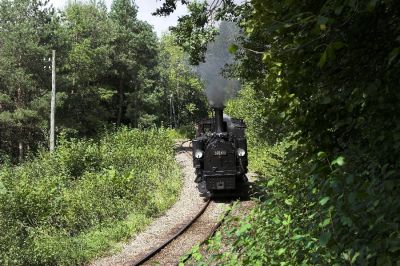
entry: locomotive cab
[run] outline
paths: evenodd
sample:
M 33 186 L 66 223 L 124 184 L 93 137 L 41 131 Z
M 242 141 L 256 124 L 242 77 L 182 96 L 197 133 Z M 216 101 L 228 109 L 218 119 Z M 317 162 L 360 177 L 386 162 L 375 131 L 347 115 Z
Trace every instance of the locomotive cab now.
M 196 138 L 192 140 L 193 148 L 193 159 L 196 175 L 196 181 L 204 190 L 215 194 L 222 191 L 233 191 L 239 189 L 241 185 L 247 180 L 245 175 L 247 172 L 247 145 L 245 135 L 245 124 L 242 120 L 224 117 L 222 109 L 215 109 L 215 115 L 213 119 L 206 119 L 199 122 L 197 127 Z

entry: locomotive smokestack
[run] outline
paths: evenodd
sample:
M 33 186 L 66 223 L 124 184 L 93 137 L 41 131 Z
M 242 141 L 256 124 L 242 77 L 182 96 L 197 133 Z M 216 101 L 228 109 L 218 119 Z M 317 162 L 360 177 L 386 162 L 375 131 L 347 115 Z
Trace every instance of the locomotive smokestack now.
M 215 129 L 216 133 L 220 133 L 224 132 L 223 121 L 223 108 L 214 108 L 215 116 Z

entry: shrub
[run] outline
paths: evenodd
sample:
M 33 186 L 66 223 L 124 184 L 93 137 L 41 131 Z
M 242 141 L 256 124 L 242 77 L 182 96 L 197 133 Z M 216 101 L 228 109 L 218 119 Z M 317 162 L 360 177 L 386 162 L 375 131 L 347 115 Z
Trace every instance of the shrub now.
M 180 188 L 180 172 L 173 155 L 173 140 L 168 136 L 172 134 L 164 129 L 141 131 L 124 128 L 114 133 L 107 133 L 99 141 L 87 140 L 68 140 L 62 139 L 57 151 L 52 154 L 43 151 L 36 159 L 17 166 L 5 166 L 0 171 L 0 264 L 60 264 L 64 265 L 80 264 L 109 249 L 114 242 L 127 238 L 148 224 L 149 220 L 167 209 L 175 200 Z

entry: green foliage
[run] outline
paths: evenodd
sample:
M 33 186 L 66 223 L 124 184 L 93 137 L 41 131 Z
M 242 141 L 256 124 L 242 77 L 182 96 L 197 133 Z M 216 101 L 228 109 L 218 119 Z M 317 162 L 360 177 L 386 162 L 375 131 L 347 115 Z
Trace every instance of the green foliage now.
M 159 114 L 156 109 L 158 92 L 155 85 L 159 76 L 157 70 L 157 38 L 150 25 L 137 19 L 136 15 L 137 11 L 136 7 L 132 1 L 119 1 L 115 0 L 109 13 L 102 3 L 70 3 L 60 17 L 60 23 L 56 32 L 61 74 L 58 78 L 60 85 L 58 91 L 63 92 L 66 96 L 59 109 L 60 112 L 65 114 L 59 121 L 62 127 L 75 131 L 81 136 L 92 136 L 96 134 L 106 125 L 113 123 L 119 126 L 126 124 L 137 127 L 148 127 L 159 123 L 158 118 Z
M 291 96 L 281 95 L 275 91 L 257 91 L 254 84 L 250 83 L 243 86 L 239 92 L 238 97 L 227 102 L 227 105 L 225 110 L 227 114 L 233 117 L 238 117 L 244 119 L 248 128 L 246 134 L 249 144 L 254 147 L 261 146 L 262 143 L 267 143 L 273 145 L 289 135 L 293 126 L 292 120 L 286 118 L 284 109 L 288 106 L 279 102 L 282 98 L 286 99 Z
M 17 166 L 4 166 L 0 172 L 0 253 L 0 264 L 24 264 L 37 265 L 49 264 L 74 265 L 83 263 L 109 249 L 115 242 L 127 238 L 145 226 L 150 220 L 168 208 L 175 200 L 180 188 L 180 172 L 173 156 L 173 140 L 169 137 L 170 132 L 164 129 L 144 131 L 134 130 L 124 128 L 114 133 L 107 133 L 97 142 L 90 140 L 63 140 L 55 153 L 51 154 L 43 152 L 35 159 Z
M 378 264 L 382 261 L 395 262 L 398 258 L 399 222 L 397 214 L 400 210 L 397 198 L 398 179 L 394 173 L 399 169 L 400 150 L 396 140 L 398 131 L 396 114 L 399 110 L 398 98 L 399 64 L 391 59 L 398 44 L 399 29 L 394 26 L 400 18 L 398 3 L 393 1 L 366 1 L 356 5 L 355 1 L 326 1 L 315 3 L 304 1 L 303 5 L 288 3 L 283 4 L 270 1 L 254 1 L 255 15 L 246 21 L 250 37 L 271 45 L 264 54 L 265 70 L 274 77 L 273 63 L 280 62 L 280 75 L 274 87 L 279 91 L 284 90 L 294 95 L 291 101 L 296 106 L 288 115 L 294 120 L 296 137 L 301 144 L 294 153 L 298 156 L 298 160 L 311 192 L 316 192 L 316 201 L 323 207 L 318 213 L 320 218 L 309 225 L 321 228 L 312 234 L 322 248 L 314 253 L 323 261 L 330 263 Z M 267 15 L 266 10 L 275 10 Z
M 399 51 L 399 1 L 355 1 L 351 0 L 307 1 L 278 1 L 254 0 L 239 6 L 241 13 L 236 18 L 246 36 L 238 46 L 235 53 L 240 63 L 237 68 L 239 77 L 252 87 L 255 97 L 250 97 L 260 110 L 251 109 L 259 119 L 258 127 L 250 135 L 261 132 L 258 136 L 261 150 L 268 150 L 287 136 L 298 144 L 284 153 L 288 165 L 282 165 L 282 184 L 272 181 L 272 196 L 263 200 L 251 228 L 257 228 L 271 232 L 268 228 L 274 228 L 277 236 L 255 237 L 258 241 L 242 242 L 233 247 L 237 257 L 249 264 L 312 264 L 329 265 L 333 264 L 390 265 L 398 263 L 400 255 L 399 244 L 399 187 L 398 176 L 400 156 L 398 115 L 400 111 L 398 86 L 400 74 Z M 224 18 L 235 13 L 222 3 L 219 14 Z M 246 241 L 257 235 L 257 231 L 249 230 Z M 287 234 L 282 231 L 287 224 L 294 225 L 298 232 L 290 226 Z M 281 207 L 274 226 L 273 213 Z M 284 122 L 283 129 L 277 127 L 280 120 Z M 251 96 L 251 90 L 247 89 L 244 97 Z M 239 104 L 239 108 L 246 114 L 246 110 Z M 268 128 L 278 132 L 269 134 Z M 264 186 L 269 190 L 268 181 Z
M 175 35 L 165 35 L 161 38 L 160 47 L 160 73 L 162 83 L 160 84 L 164 89 L 159 101 L 163 105 L 158 107 L 164 115 L 161 117 L 164 123 L 173 127 L 182 129 L 184 131 L 189 131 L 195 128 L 193 123 L 207 116 L 207 101 L 204 92 L 204 87 L 198 76 L 196 75 L 194 70 L 189 64 L 187 56 L 181 48 L 174 44 Z
M 94 137 L 107 128 L 125 125 L 141 128 L 150 128 L 156 126 L 165 126 L 184 127 L 205 114 L 206 106 L 201 84 L 187 63 L 188 59 L 187 55 L 173 43 L 172 37 L 164 37 L 158 40 L 152 26 L 137 18 L 137 7 L 132 0 L 114 0 L 109 12 L 102 1 L 72 1 L 62 10 L 56 11 L 44 1 L 18 0 L 14 1 L 0 0 L 0 32 L 2 36 L 0 44 L 0 153 L 15 163 L 20 162 L 32 155 L 42 146 L 47 146 L 51 79 L 50 56 L 52 49 L 56 50 L 56 110 L 56 133 L 67 132 L 69 136 L 82 137 Z M 175 106 L 175 123 L 171 117 L 170 106 Z M 174 100 L 171 105 L 171 94 Z
M 178 19 L 178 25 L 170 28 L 176 37 L 175 42 L 184 49 L 183 50 L 189 54 L 189 60 L 192 65 L 197 65 L 205 61 L 205 55 L 207 51 L 207 45 L 214 40 L 218 34 L 218 30 L 215 24 L 215 20 L 234 21 L 238 19 L 234 16 L 240 16 L 241 7 L 240 9 L 233 0 L 213 1 L 181 0 L 164 0 L 163 5 L 154 12 L 154 15 L 164 16 L 173 13 L 177 6 L 178 1 L 179 3 L 187 5 L 188 14 L 183 16 Z
M 61 24 L 57 32 L 58 43 L 57 44 L 57 65 L 59 66 L 57 76 L 57 94 L 62 94 L 64 96 L 58 106 L 57 113 L 63 116 L 57 115 L 57 123 L 60 128 L 66 128 L 77 132 L 84 136 L 94 135 L 103 127 L 104 123 L 112 117 L 112 113 L 108 110 L 107 106 L 111 101 L 111 97 L 104 97 L 105 92 L 112 93 L 112 86 L 98 82 L 105 77 L 111 65 L 111 42 L 115 36 L 112 24 L 105 10 L 101 10 L 98 6 L 91 4 L 84 4 L 78 3 L 68 5 L 61 18 Z
M 176 43 L 181 46 L 184 50 L 190 54 L 190 64 L 197 64 L 204 61 L 205 57 L 205 53 L 207 49 L 207 43 L 212 40 L 217 34 L 217 30 L 213 27 L 208 27 L 207 5 L 207 1 L 201 2 L 194 1 L 196 2 L 189 3 L 187 7 L 190 14 L 183 16 L 179 19 L 179 23 L 176 27 L 172 27 L 172 31 L 176 34 Z M 186 37 L 190 36 L 190 38 Z
M 140 125 L 146 127 L 157 124 L 157 108 L 158 103 L 156 100 L 160 92 L 156 86 L 159 76 L 157 69 L 158 59 L 157 61 L 158 49 L 157 38 L 151 26 L 146 22 L 137 19 L 137 8 L 134 1 L 126 0 L 114 0 L 111 9 L 110 17 L 114 24 L 117 34 L 112 43 L 112 66 L 109 73 L 109 78 L 117 93 L 116 94 L 113 103 L 117 107 L 116 116 L 116 125 L 129 124 L 136 127 Z
M 50 51 L 50 44 L 52 40 L 51 31 L 51 21 L 52 11 L 45 7 L 44 1 L 29 1 L 23 0 L 13 1 L 1 0 L 0 6 L 0 55 L 0 149 L 7 153 L 11 159 L 22 158 L 28 154 L 29 148 L 34 149 L 44 137 L 43 133 L 47 125 L 46 121 L 48 117 L 47 112 L 50 106 L 45 102 L 48 96 L 45 84 L 51 84 L 48 69 L 44 68 L 43 58 L 49 57 Z

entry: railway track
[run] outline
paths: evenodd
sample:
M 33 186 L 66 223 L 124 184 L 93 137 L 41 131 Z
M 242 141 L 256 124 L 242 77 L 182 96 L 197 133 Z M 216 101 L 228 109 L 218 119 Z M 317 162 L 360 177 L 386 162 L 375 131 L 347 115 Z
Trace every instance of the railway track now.
M 202 207 L 195 216 L 185 223 L 180 225 L 178 230 L 174 230 L 171 234 L 170 237 L 157 246 L 152 249 L 147 253 L 142 255 L 139 260 L 130 265 L 152 265 L 156 264 L 165 265 L 177 265 L 181 256 L 186 254 L 194 245 L 201 244 L 214 234 L 216 230 L 220 227 L 223 219 L 219 219 L 220 215 L 213 214 L 213 210 L 219 209 L 218 213 L 222 213 L 224 218 L 227 215 L 228 211 L 221 211 L 229 202 L 214 202 L 209 197 Z M 179 148 L 181 153 L 185 154 L 185 156 L 191 157 L 191 149 L 190 144 L 184 147 L 186 141 L 181 143 Z
M 178 230 L 171 234 L 170 237 L 154 248 L 147 253 L 141 256 L 140 259 L 129 265 L 137 266 L 138 265 L 179 265 L 179 258 L 188 253 L 192 247 L 198 244 L 203 245 L 206 241 L 208 239 L 214 235 L 223 222 L 225 218 L 229 213 L 231 208 L 225 209 L 227 205 L 232 205 L 232 198 L 222 199 L 220 198 L 217 203 L 209 198 L 195 216 L 184 224 L 180 225 Z M 179 146 L 180 152 L 191 158 L 191 149 L 190 144 L 183 147 L 186 142 L 182 142 Z M 219 209 L 217 218 L 215 214 L 207 216 L 207 212 L 213 213 L 213 209 Z M 190 255 L 186 257 L 184 262 L 190 260 Z M 186 242 L 183 246 L 182 242 Z
M 96 266 L 121 265 L 177 265 L 181 257 L 188 254 L 194 245 L 201 244 L 216 232 L 215 231 L 221 226 L 221 217 L 225 217 L 228 213 L 225 208 L 231 203 L 232 198 L 223 200 L 219 198 L 217 202 L 209 199 L 199 197 L 198 190 L 194 187 L 191 160 L 191 150 L 190 143 L 184 142 L 177 145 L 177 159 L 184 169 L 185 175 L 185 182 L 183 192 L 183 200 L 178 201 L 165 215 L 157 220 L 144 232 L 140 234 L 130 242 L 123 246 L 123 250 L 117 254 L 94 261 L 91 265 Z
M 196 214 L 189 220 L 177 226 L 175 230 L 172 230 L 169 237 L 150 250 L 145 254 L 138 256 L 139 259 L 129 264 L 134 266 L 139 265 L 151 265 L 155 264 L 164 265 L 177 265 L 180 257 L 190 251 L 191 247 L 197 244 L 202 243 L 207 239 L 214 234 L 221 224 L 221 221 L 213 214 L 218 208 L 220 213 L 227 213 L 226 211 L 222 212 L 221 211 L 225 206 L 224 202 L 215 202 L 208 198 Z M 184 141 L 177 147 L 184 156 L 191 157 L 191 148 L 187 141 Z
M 222 219 L 210 222 L 205 222 L 208 218 L 202 217 L 207 213 L 207 209 L 212 205 L 215 206 L 222 203 L 213 202 L 212 200 L 208 199 L 202 208 L 195 217 L 194 217 L 180 228 L 176 233 L 172 234 L 170 238 L 164 241 L 163 243 L 156 247 L 136 261 L 129 265 L 135 266 L 144 265 L 152 265 L 156 264 L 161 265 L 178 265 L 180 257 L 184 255 L 189 251 L 191 247 L 197 244 L 201 245 L 215 233 L 221 225 L 224 218 L 228 215 L 229 211 L 224 211 Z M 179 256 L 175 256 L 171 257 L 171 255 L 168 249 L 174 249 L 174 242 L 180 242 L 181 240 L 185 241 L 185 238 L 191 239 L 190 235 L 194 233 L 190 231 L 198 232 L 196 231 L 201 228 L 202 234 L 202 239 L 192 242 L 188 250 L 179 250 L 180 252 Z M 191 257 L 187 257 L 186 260 L 190 258 Z M 187 233 L 190 236 L 186 236 Z
M 132 265 L 135 266 L 142 265 L 149 260 L 159 253 L 168 245 L 176 239 L 184 234 L 187 229 L 195 223 L 204 212 L 205 212 L 211 201 L 209 198 L 200 211 L 199 211 L 197 215 L 186 224 L 176 233 L 169 238 L 160 245 L 152 250 L 138 261 L 133 263 Z

